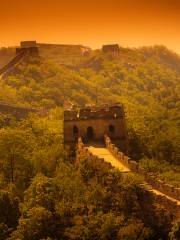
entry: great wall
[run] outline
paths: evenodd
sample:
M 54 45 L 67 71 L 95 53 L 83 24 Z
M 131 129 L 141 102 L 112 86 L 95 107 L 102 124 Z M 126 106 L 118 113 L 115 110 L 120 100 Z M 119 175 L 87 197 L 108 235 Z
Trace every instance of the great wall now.
M 23 119 L 30 113 L 37 113 L 37 110 L 32 108 L 23 107 L 19 107 L 15 105 L 11 105 L 1 102 L 0 103 L 0 113 L 3 114 L 7 115 L 10 114 L 16 118 L 18 120 Z
M 77 163 L 82 157 L 87 157 L 93 161 L 97 161 L 100 163 L 104 163 L 108 164 L 109 168 L 114 167 L 124 174 L 129 172 L 141 175 L 144 180 L 141 185 L 146 192 L 158 203 L 170 211 L 174 215 L 174 219 L 180 217 L 180 189 L 170 185 L 162 181 L 140 167 L 137 162 L 130 159 L 125 153 L 128 149 L 128 141 L 125 120 L 125 113 L 122 104 L 113 104 L 115 105 L 82 108 L 78 111 L 77 109 L 69 109 L 64 112 L 64 138 L 65 144 L 72 146 L 76 141 L 77 145 L 76 157 Z M 118 143 L 118 148 L 117 146 L 113 143 Z M 120 152 L 119 148 L 124 150 Z
M 21 62 L 22 62 L 25 56 L 35 56 L 35 57 L 39 56 L 39 52 L 38 48 L 36 44 L 36 41 L 25 41 L 20 43 L 20 47 L 16 48 L 16 56 L 8 63 L 2 68 L 0 70 L 0 76 L 1 76 L 12 69 L 13 68 Z
M 98 161 L 100 165 L 106 163 L 109 168 L 116 168 L 123 174 L 130 172 L 142 175 L 144 179 L 141 186 L 149 195 L 155 202 L 163 206 L 170 211 L 175 219 L 180 217 L 180 189 L 169 185 L 157 179 L 144 170 L 139 168 L 136 162 L 128 158 L 125 154 L 118 150 L 118 149 L 115 145 L 111 143 L 110 137 L 105 136 L 105 144 L 92 144 L 88 145 L 83 143 L 81 138 L 78 139 L 76 154 L 76 160 L 77 162 L 86 157 L 94 161 Z
M 39 51 L 37 46 L 36 41 L 24 41 L 20 43 L 20 47 L 16 48 L 16 56 L 8 63 L 2 68 L 0 70 L 0 78 L 1 78 L 14 68 L 16 66 L 22 62 L 23 62 L 26 56 L 37 57 L 39 57 Z M 5 102 L 0 102 L 0 113 L 2 114 L 9 115 L 9 114 L 13 116 L 18 120 L 25 118 L 29 113 L 35 113 L 40 111 L 29 107 L 22 107 L 11 104 L 3 103 Z
M 26 61 L 26 58 L 31 57 L 39 58 L 40 56 L 40 52 L 39 48 L 48 48 L 51 46 L 55 46 L 64 50 L 62 51 L 65 51 L 68 47 L 69 51 L 73 50 L 73 51 L 77 50 L 78 54 L 86 55 L 90 50 L 90 48 L 82 46 L 83 45 L 70 45 L 56 44 L 58 45 L 52 44 L 48 44 L 38 43 L 35 41 L 22 41 L 21 43 L 20 41 L 20 46 L 16 48 L 16 53 L 15 57 L 4 66 L 0 69 L 0 79 L 7 76 L 16 66 Z M 41 116 L 45 114 L 45 110 L 44 109 L 38 110 L 40 109 L 34 109 L 26 107 L 22 107 L 11 104 L 0 102 L 0 113 L 13 115 L 16 119 L 21 119 L 25 117 L 30 113 L 34 112 L 38 112 Z

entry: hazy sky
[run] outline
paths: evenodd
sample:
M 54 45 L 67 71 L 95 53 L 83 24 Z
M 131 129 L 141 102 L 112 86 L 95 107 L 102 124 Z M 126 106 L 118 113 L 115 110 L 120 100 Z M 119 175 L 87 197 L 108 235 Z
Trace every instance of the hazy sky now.
M 123 46 L 127 46 L 134 47 L 146 45 L 163 44 L 179 53 L 180 53 L 180 0 L 83 0 L 0 0 L 0 46 L 8 46 L 17 45 L 22 40 L 36 40 L 40 42 L 78 44 L 82 44 L 87 45 L 93 48 L 97 48 L 106 43 L 118 43 Z

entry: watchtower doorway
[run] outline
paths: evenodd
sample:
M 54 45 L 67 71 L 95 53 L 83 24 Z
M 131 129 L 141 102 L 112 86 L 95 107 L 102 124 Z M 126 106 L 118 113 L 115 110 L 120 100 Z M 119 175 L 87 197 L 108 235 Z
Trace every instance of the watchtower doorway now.
M 78 130 L 77 126 L 74 126 L 73 129 L 73 136 L 75 141 L 79 140 L 78 139 Z
M 113 125 L 109 125 L 109 133 L 112 135 L 114 135 L 115 131 L 115 127 Z
M 93 140 L 94 136 L 94 132 L 92 127 L 88 127 L 87 130 L 87 140 L 89 141 Z

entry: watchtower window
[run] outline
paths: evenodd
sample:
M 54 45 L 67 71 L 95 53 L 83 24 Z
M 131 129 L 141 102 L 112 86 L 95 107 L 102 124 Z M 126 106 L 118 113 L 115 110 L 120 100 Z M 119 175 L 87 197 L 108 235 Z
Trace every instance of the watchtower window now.
M 88 140 L 92 140 L 94 136 L 94 132 L 92 127 L 88 127 L 87 130 L 87 138 Z
M 115 132 L 115 127 L 113 125 L 109 125 L 109 132 L 112 134 L 116 133 Z
M 78 137 L 78 130 L 77 126 L 74 126 L 73 129 L 73 137 L 76 137 L 74 138 Z

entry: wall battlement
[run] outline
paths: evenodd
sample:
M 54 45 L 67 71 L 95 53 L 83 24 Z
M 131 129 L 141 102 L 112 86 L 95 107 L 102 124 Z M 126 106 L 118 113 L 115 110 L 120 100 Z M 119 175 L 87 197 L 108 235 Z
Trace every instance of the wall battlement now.
M 155 189 L 170 197 L 171 197 L 180 201 L 180 188 L 175 187 L 159 179 L 143 169 L 139 166 L 137 162 L 132 160 L 123 153 L 113 144 L 112 143 L 110 138 L 106 136 L 105 137 L 105 141 L 106 147 L 123 165 L 127 167 L 133 172 L 135 172 L 143 176 L 146 182 L 150 184 Z M 178 206 L 179 212 L 180 210 L 180 206 Z
M 20 44 L 21 48 L 26 48 L 37 47 L 37 45 L 36 41 L 21 41 Z
M 64 113 L 64 120 L 67 121 L 87 119 L 97 119 L 104 118 L 102 119 L 123 118 L 124 116 L 124 109 L 122 104 L 116 104 L 112 105 L 96 106 L 89 107 L 86 107 L 82 108 L 79 110 L 74 109 L 70 110 L 65 110 Z

